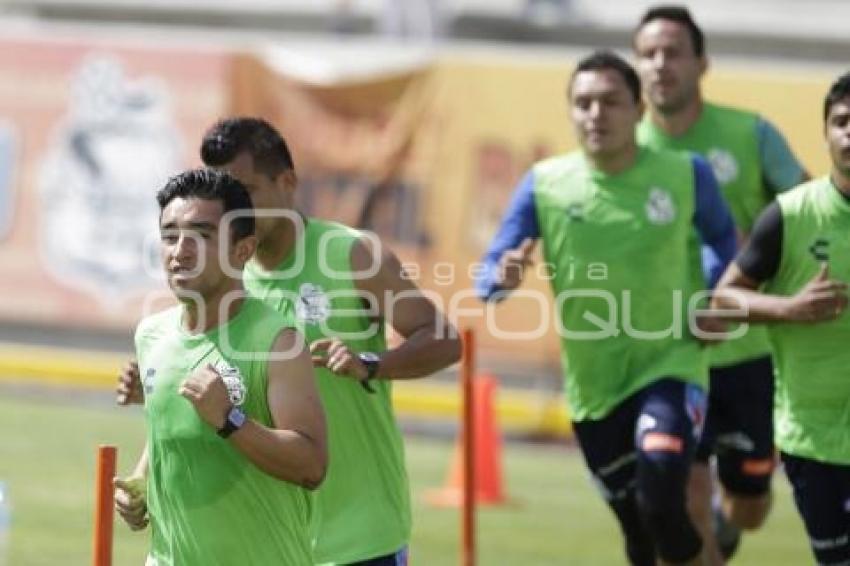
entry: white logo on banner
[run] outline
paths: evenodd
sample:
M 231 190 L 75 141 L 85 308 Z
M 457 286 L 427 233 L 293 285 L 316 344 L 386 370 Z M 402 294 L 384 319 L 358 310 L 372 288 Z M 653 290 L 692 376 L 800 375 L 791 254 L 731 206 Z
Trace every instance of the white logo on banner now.
M 156 246 L 144 245 L 157 230 L 158 208 L 154 196 L 170 175 L 178 170 L 180 163 L 179 141 L 165 90 L 150 78 L 129 81 L 120 63 L 106 56 L 93 56 L 84 60 L 72 81 L 69 106 L 65 116 L 55 127 L 47 154 L 43 160 L 40 179 L 41 213 L 40 232 L 42 257 L 46 268 L 64 284 L 85 290 L 107 302 L 152 286 L 151 270 L 144 266 L 158 266 Z

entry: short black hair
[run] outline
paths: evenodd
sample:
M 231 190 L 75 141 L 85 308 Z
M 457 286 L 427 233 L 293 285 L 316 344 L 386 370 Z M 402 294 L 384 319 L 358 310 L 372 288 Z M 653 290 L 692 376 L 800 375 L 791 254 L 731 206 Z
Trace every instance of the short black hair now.
M 218 121 L 205 134 L 199 152 L 205 165 L 212 167 L 221 167 L 231 162 L 243 153 L 248 153 L 252 158 L 256 171 L 274 179 L 283 172 L 294 169 L 294 163 L 289 148 L 281 135 L 273 126 L 263 119 L 252 117 L 233 117 Z
M 641 102 L 641 87 L 640 80 L 634 68 L 621 57 L 610 51 L 604 50 L 593 52 L 588 56 L 580 60 L 570 78 L 568 89 L 571 93 L 574 80 L 578 73 L 586 71 L 609 69 L 613 70 L 619 73 L 623 78 L 636 103 Z
M 684 26 L 687 30 L 690 36 L 693 49 L 696 56 L 701 57 L 705 55 L 705 40 L 703 32 L 693 19 L 690 12 L 686 7 L 679 5 L 661 5 L 649 9 L 642 17 L 637 27 L 636 32 L 652 21 L 661 19 L 675 22 Z
M 198 168 L 185 171 L 170 178 L 164 187 L 158 192 L 156 196 L 160 209 L 160 214 L 174 198 L 195 198 L 204 200 L 221 201 L 223 205 L 223 212 L 242 211 L 243 213 L 234 218 L 230 226 L 233 243 L 255 234 L 255 219 L 253 213 L 253 206 L 249 193 L 242 183 L 232 176 L 224 172 L 203 168 Z
M 829 114 L 833 105 L 843 99 L 850 98 L 850 72 L 846 72 L 837 79 L 835 81 L 830 87 L 824 101 L 824 123 L 828 120 Z

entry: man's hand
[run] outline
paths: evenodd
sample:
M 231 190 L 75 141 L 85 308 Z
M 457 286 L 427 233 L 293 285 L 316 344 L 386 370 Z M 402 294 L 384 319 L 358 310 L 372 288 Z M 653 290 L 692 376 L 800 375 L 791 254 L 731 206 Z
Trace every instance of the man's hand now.
M 220 374 L 211 364 L 207 364 L 181 383 L 177 392 L 192 403 L 201 419 L 217 430 L 221 429 L 225 423 L 227 413 L 232 405 L 227 388 Z
M 705 310 L 697 312 L 694 318 L 695 329 L 693 330 L 693 334 L 700 343 L 704 345 L 710 345 L 717 344 L 725 340 L 727 336 L 728 325 L 728 320 L 722 317 L 716 316 L 710 311 Z
M 788 299 L 785 310 L 784 317 L 787 321 L 806 323 L 814 323 L 833 320 L 839 317 L 848 307 L 847 284 L 843 282 L 829 279 L 828 264 L 823 262 L 817 275 L 811 280 L 795 295 Z
M 135 360 L 129 360 L 122 369 L 119 375 L 116 390 L 116 400 L 119 405 L 142 404 L 144 401 L 144 394 L 140 376 L 138 364 Z
M 113 478 L 115 502 L 115 509 L 132 530 L 136 531 L 144 529 L 148 524 L 149 520 L 147 512 L 146 497 L 146 483 L 144 477 L 132 476 L 124 478 Z
M 536 246 L 536 240 L 529 238 L 525 238 L 518 248 L 506 252 L 502 255 L 499 266 L 498 278 L 497 283 L 502 290 L 514 290 L 521 284 L 526 267 L 533 263 L 531 257 Z
M 310 348 L 314 367 L 325 367 L 337 375 L 350 377 L 363 382 L 368 376 L 368 370 L 356 353 L 349 349 L 347 345 L 337 338 L 332 339 L 321 339 L 311 343 Z

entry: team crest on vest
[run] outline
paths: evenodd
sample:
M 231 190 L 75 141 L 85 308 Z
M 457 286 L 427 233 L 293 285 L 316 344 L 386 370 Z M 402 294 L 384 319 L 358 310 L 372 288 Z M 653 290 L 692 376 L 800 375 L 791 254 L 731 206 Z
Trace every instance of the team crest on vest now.
M 295 306 L 295 311 L 296 319 L 302 322 L 314 324 L 327 320 L 330 314 L 330 300 L 320 285 L 306 283 L 301 285 L 297 302 Z
M 676 209 L 675 204 L 671 195 L 668 191 L 658 187 L 652 187 L 649 192 L 649 196 L 645 206 L 647 218 L 652 224 L 660 225 L 669 224 L 675 219 L 676 213 Z
M 146 396 L 153 393 L 155 376 L 156 372 L 155 368 L 149 368 L 145 371 L 141 380 L 143 385 L 143 389 Z
M 725 185 L 736 180 L 739 175 L 739 166 L 737 161 L 733 155 L 725 149 L 713 148 L 707 152 L 706 156 L 717 180 L 721 185 Z
M 221 376 L 228 391 L 229 398 L 233 405 L 240 406 L 244 403 L 246 396 L 246 389 L 243 378 L 239 369 L 222 362 L 216 369 Z

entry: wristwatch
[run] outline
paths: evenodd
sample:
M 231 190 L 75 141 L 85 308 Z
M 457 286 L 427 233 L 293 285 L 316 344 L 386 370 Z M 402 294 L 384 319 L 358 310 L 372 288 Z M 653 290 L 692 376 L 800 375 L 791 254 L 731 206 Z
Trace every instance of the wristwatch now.
M 377 373 L 380 363 L 380 358 L 377 353 L 369 352 L 365 352 L 358 354 L 358 357 L 367 369 L 367 376 L 360 382 L 364 389 L 370 393 L 374 393 L 375 392 L 370 383 Z
M 232 434 L 243 426 L 246 420 L 246 415 L 237 406 L 232 406 L 229 410 L 226 416 L 224 425 L 216 432 L 221 438 L 227 438 Z

